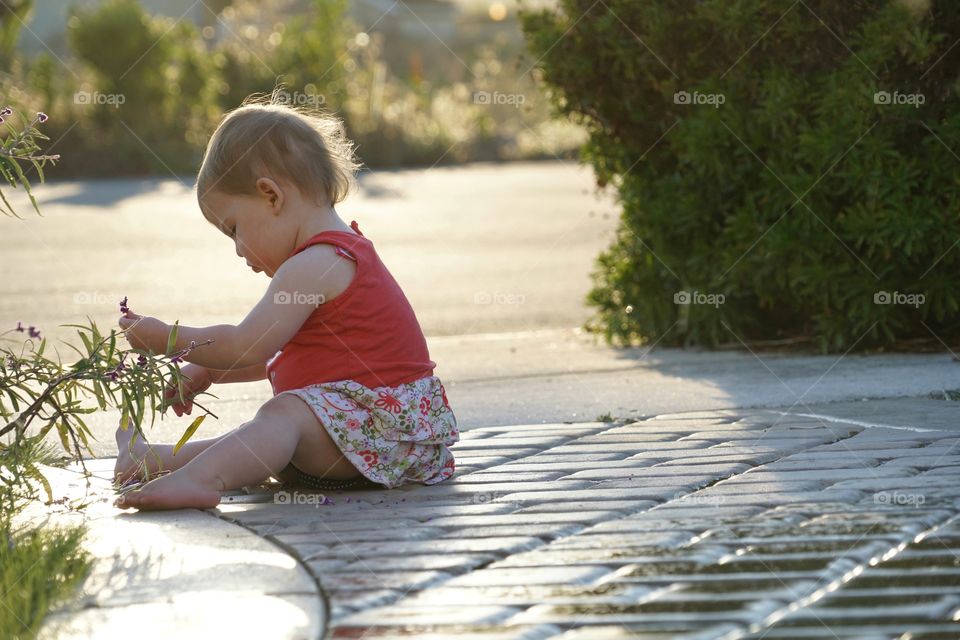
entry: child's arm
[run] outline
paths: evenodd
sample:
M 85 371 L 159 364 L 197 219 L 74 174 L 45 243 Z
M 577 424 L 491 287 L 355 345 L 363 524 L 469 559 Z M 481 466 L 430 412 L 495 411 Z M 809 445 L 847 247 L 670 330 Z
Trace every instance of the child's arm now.
M 331 245 L 319 244 L 310 247 L 285 261 L 274 275 L 263 297 L 239 325 L 218 325 L 206 327 L 179 326 L 172 351 L 184 350 L 193 341 L 199 346 L 184 356 L 184 360 L 210 369 L 227 370 L 245 369 L 265 362 L 276 354 L 291 339 L 324 299 L 323 293 L 326 283 L 343 276 L 342 259 Z M 120 318 L 120 325 L 126 332 L 128 342 L 135 347 L 149 349 L 156 353 L 164 353 L 171 326 L 156 319 L 127 312 L 126 316 Z M 213 343 L 201 344 L 212 338 Z
M 266 362 L 247 367 L 224 370 L 207 368 L 210 378 L 213 383 L 229 383 L 250 382 L 263 380 L 267 378 L 266 369 Z

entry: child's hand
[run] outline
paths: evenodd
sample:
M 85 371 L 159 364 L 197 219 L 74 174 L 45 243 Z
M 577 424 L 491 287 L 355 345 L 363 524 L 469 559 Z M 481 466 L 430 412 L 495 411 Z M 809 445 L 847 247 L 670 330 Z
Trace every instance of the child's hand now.
M 136 314 L 128 309 L 119 320 L 119 325 L 124 331 L 125 338 L 132 348 L 148 350 L 154 353 L 165 353 L 166 345 L 170 330 L 170 326 L 156 318 Z
M 177 416 L 187 415 L 191 414 L 193 404 L 192 400 L 197 394 L 201 393 L 211 386 L 212 382 L 209 373 L 209 369 L 192 363 L 188 363 L 179 369 L 184 378 L 181 383 L 182 403 L 179 399 L 178 389 L 168 385 L 164 392 L 164 398 L 163 409 L 172 407 Z

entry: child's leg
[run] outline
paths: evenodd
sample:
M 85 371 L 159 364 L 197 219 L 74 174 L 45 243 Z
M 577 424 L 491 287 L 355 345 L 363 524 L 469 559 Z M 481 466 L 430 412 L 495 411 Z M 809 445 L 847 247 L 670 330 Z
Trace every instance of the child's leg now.
M 297 397 L 288 394 L 275 397 L 262 406 L 254 419 L 222 437 L 175 472 L 149 482 L 140 489 L 125 494 L 115 503 L 121 507 L 154 508 L 212 507 L 219 503 L 220 492 L 258 483 L 280 471 L 292 461 L 305 472 L 335 479 L 346 479 L 358 476 L 359 472 L 343 455 L 307 405 Z
M 199 454 L 223 438 L 226 434 L 213 438 L 187 441 L 174 456 L 174 445 L 148 443 L 142 436 L 133 441 L 134 431 L 132 427 L 125 430 L 118 427 L 116 434 L 118 453 L 114 471 L 114 482 L 122 483 L 134 476 L 144 477 L 144 471 L 153 474 L 160 470 L 174 470 L 180 468 Z

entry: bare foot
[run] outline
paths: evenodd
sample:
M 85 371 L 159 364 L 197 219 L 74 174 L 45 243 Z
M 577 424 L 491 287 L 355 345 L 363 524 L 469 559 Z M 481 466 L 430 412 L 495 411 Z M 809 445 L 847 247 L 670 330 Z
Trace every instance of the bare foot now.
M 116 441 L 118 449 L 118 454 L 114 471 L 114 480 L 115 486 L 121 485 L 135 476 L 142 477 L 145 466 L 144 459 L 149 452 L 149 445 L 142 436 L 138 437 L 135 443 L 132 443 L 135 429 L 131 424 L 126 431 L 118 427 L 116 434 Z
M 216 488 L 205 486 L 178 470 L 167 475 L 151 480 L 138 489 L 129 491 L 118 497 L 114 503 L 117 508 L 134 508 L 143 510 L 192 508 L 210 508 L 219 504 L 222 495 Z

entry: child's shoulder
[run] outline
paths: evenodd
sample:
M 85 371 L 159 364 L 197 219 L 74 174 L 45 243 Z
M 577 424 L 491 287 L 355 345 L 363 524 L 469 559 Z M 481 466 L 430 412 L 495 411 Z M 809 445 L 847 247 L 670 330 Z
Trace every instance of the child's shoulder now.
M 322 294 L 325 303 L 338 296 L 348 288 L 356 276 L 357 268 L 356 263 L 342 254 L 336 245 L 322 241 L 310 245 L 286 260 L 276 274 L 282 276 L 285 286 L 289 286 L 292 291 L 308 291 Z

